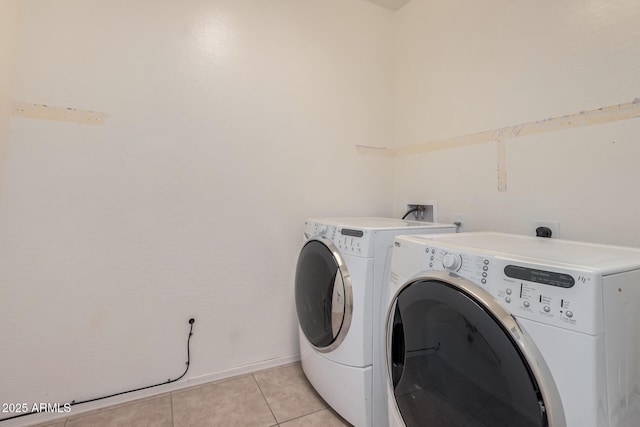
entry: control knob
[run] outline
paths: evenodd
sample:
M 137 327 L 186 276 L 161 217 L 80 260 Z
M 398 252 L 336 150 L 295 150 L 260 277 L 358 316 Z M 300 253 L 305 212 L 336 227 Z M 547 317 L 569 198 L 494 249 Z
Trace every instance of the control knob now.
M 321 236 L 325 234 L 327 231 L 327 226 L 323 224 L 317 224 L 316 229 L 316 234 Z
M 448 270 L 458 270 L 462 263 L 461 257 L 458 255 L 451 253 L 446 253 L 442 259 L 443 267 Z

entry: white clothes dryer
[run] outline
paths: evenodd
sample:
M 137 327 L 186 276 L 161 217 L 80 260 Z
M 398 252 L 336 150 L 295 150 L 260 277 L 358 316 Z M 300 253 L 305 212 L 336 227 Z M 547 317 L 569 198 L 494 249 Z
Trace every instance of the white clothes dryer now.
M 542 427 L 640 427 L 640 249 L 493 233 L 461 233 L 448 235 L 398 237 L 395 241 L 388 293 L 386 324 L 387 382 L 390 426 L 407 426 Z
M 304 224 L 305 243 L 298 257 L 295 281 L 295 298 L 298 317 L 302 368 L 310 382 L 327 403 L 346 420 L 358 427 L 387 425 L 385 385 L 380 381 L 375 390 L 373 375 L 374 345 L 381 350 L 383 334 L 374 335 L 373 331 L 382 331 L 384 314 L 379 311 L 383 280 L 388 275 L 393 239 L 397 234 L 415 234 L 455 232 L 456 225 L 409 221 L 389 218 L 365 217 L 351 218 L 308 219 Z M 384 373 L 384 366 L 378 366 L 379 371 Z

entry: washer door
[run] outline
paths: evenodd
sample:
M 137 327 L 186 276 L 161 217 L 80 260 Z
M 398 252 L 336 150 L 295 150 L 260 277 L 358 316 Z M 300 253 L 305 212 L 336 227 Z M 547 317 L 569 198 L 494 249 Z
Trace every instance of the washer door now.
M 566 425 L 559 395 L 544 360 L 535 346 L 509 313 L 487 292 L 469 281 L 444 273 L 434 273 L 408 281 L 396 294 L 387 317 L 387 352 L 390 400 L 395 398 L 395 407 L 407 426 L 436 425 L 440 427 L 466 426 L 507 427 L 557 427 Z
M 308 341 L 318 350 L 322 352 L 328 352 L 334 350 L 344 340 L 350 325 L 353 307 L 351 282 L 347 268 L 338 250 L 329 239 L 317 237 L 309 240 L 301 250 L 298 260 L 295 281 L 295 296 L 297 313 L 300 326 Z

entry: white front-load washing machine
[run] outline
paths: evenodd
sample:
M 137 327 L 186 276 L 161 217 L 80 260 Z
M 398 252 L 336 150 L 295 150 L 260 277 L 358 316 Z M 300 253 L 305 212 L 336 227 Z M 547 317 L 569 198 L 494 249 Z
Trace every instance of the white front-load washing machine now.
M 628 248 L 495 233 L 461 233 L 448 235 L 402 236 L 395 239 L 388 293 L 386 323 L 387 385 L 390 426 L 543 427 L 640 427 L 640 249 Z
M 304 372 L 309 381 L 326 402 L 346 420 L 357 427 L 387 425 L 386 398 L 384 384 L 384 366 L 375 366 L 381 373 L 374 384 L 373 347 L 383 349 L 378 340 L 383 340 L 383 334 L 374 335 L 374 331 L 382 331 L 384 314 L 379 311 L 383 279 L 388 274 L 392 246 L 395 235 L 455 232 L 456 225 L 409 221 L 389 218 L 363 217 L 349 218 L 308 219 L 304 224 L 305 243 L 298 257 L 295 279 L 295 297 L 299 326 L 301 361 Z M 378 358 L 384 361 L 384 355 Z

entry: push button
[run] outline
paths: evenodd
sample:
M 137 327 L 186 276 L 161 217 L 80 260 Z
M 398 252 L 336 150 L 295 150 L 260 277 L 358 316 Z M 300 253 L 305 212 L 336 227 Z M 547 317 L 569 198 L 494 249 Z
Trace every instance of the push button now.
M 570 311 L 566 311 L 566 313 L 565 313 L 568 318 L 572 318 L 573 317 L 573 313 Z
M 529 308 L 530 307 L 530 303 L 528 301 L 524 301 L 523 305 L 525 308 Z

